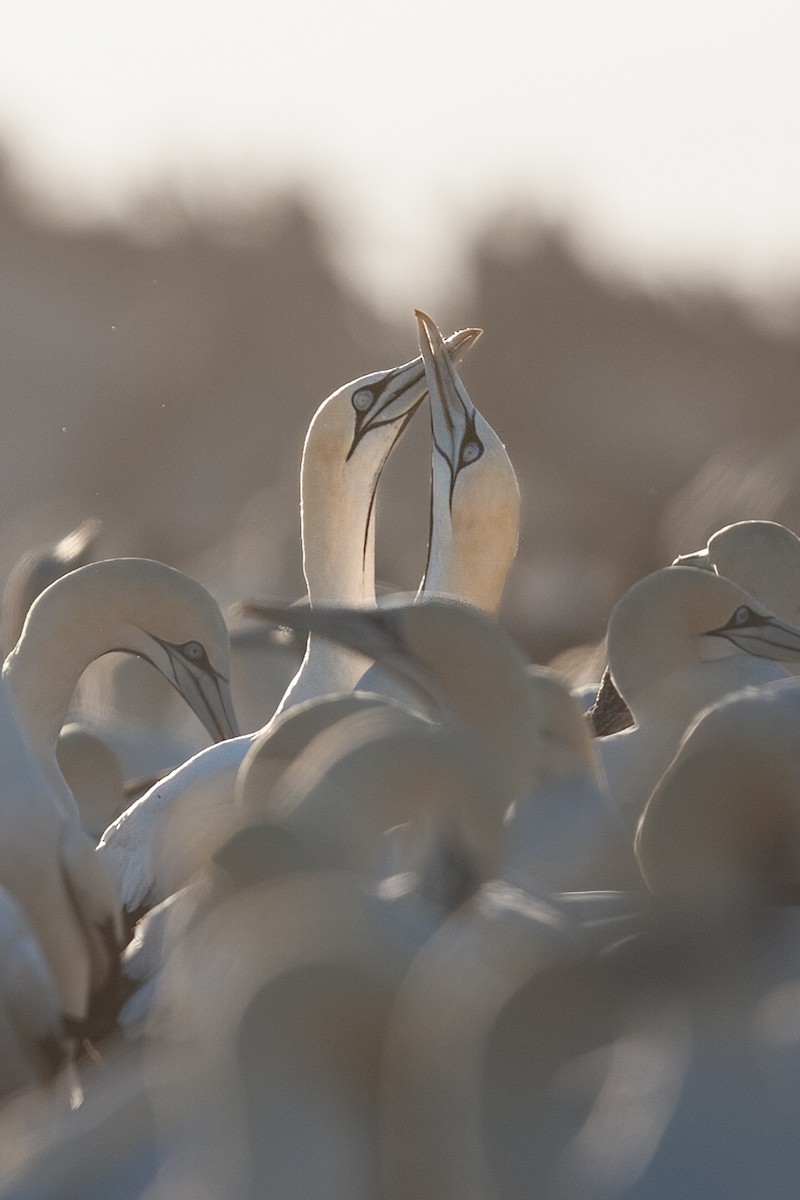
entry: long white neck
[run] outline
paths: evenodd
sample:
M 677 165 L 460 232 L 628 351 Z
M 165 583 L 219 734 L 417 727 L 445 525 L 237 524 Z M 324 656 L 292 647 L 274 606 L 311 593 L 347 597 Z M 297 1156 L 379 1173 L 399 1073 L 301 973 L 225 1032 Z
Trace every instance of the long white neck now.
M 69 809 L 77 812 L 72 795 L 57 764 L 56 755 L 57 738 L 65 721 L 74 691 L 85 668 L 100 655 L 119 647 L 119 640 L 113 636 L 113 628 L 101 619 L 85 619 L 90 608 L 81 596 L 72 592 L 63 604 L 49 604 L 47 608 L 33 611 L 14 650 L 6 658 L 2 671 L 3 682 L 16 712 L 19 725 L 32 752 Z
M 477 411 L 474 422 L 484 445 L 483 457 L 461 470 L 453 488 L 450 468 L 435 450 L 432 457 L 431 514 L 428 561 L 420 592 L 429 595 L 440 594 L 461 598 L 489 613 L 497 613 L 518 542 L 520 499 L 514 470 L 503 445 Z
M 374 446 L 359 446 L 356 454 L 347 462 L 341 445 L 319 433 L 316 417 L 307 436 L 301 471 L 301 525 L 304 573 L 311 605 L 329 603 L 358 605 L 375 603 L 374 559 L 375 493 L 380 472 L 393 443 L 376 432 Z M 287 708 L 326 692 L 352 691 L 364 672 L 368 660 L 327 640 L 310 635 L 301 665 L 276 711 L 276 716 Z M 363 458 L 370 448 L 373 453 Z

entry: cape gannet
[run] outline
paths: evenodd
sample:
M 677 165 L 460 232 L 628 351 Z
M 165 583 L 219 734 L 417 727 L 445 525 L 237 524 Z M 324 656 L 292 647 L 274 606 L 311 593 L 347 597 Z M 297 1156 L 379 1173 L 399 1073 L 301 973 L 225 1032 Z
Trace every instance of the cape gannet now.
M 120 558 L 90 564 L 60 578 L 40 595 L 29 612 L 20 639 L 6 659 L 2 673 L 3 687 L 9 692 L 30 746 L 63 799 L 64 810 L 74 817 L 76 808 L 56 762 L 56 744 L 80 675 L 93 660 L 113 651 L 123 651 L 147 660 L 181 694 L 215 741 L 236 736 L 237 730 L 228 684 L 229 642 L 225 622 L 215 601 L 199 583 L 167 565 L 146 559 Z
M 384 698 L 359 691 L 313 698 L 283 711 L 253 740 L 236 774 L 233 798 L 212 779 L 207 787 L 199 784 L 178 797 L 163 815 L 158 827 L 158 835 L 149 845 L 146 874 L 156 882 L 152 898 L 159 902 L 184 887 L 211 858 L 220 845 L 245 823 L 261 819 L 272 788 L 289 765 L 322 730 L 354 713 L 388 704 Z
M 784 666 L 800 658 L 800 631 L 777 617 L 732 581 L 696 568 L 669 568 L 658 570 L 634 585 L 617 603 L 611 615 L 607 634 L 610 674 L 619 693 L 630 709 L 636 724 L 630 728 L 595 740 L 612 797 L 632 833 L 650 794 L 675 753 L 688 725 L 703 708 L 750 684 L 762 684 L 789 676 Z
M 85 1018 L 90 994 L 100 989 L 116 961 L 116 944 L 121 932 L 116 901 L 91 839 L 79 827 L 77 806 L 57 763 L 57 741 L 72 694 L 82 671 L 95 657 L 115 649 L 145 656 L 171 680 L 211 731 L 223 737 L 236 731 L 227 691 L 227 632 L 217 605 L 199 584 L 169 567 L 147 560 L 121 559 L 91 564 L 64 576 L 44 591 L 31 607 L 17 645 L 4 664 L 0 686 L 0 761 L 4 767 L 0 796 L 0 883 L 12 894 L 31 923 L 57 985 L 63 1014 L 76 1022 Z
M 617 816 L 610 803 L 575 701 L 550 672 L 530 670 L 516 644 L 491 617 L 470 606 L 444 597 L 419 598 L 414 604 L 397 596 L 378 610 L 308 609 L 275 609 L 251 604 L 247 610 L 268 620 L 338 639 L 397 674 L 406 690 L 416 695 L 415 709 L 465 730 L 491 759 L 498 787 L 507 790 L 515 806 L 509 821 L 519 840 L 508 869 L 535 889 L 536 863 L 545 864 L 548 844 L 554 853 L 541 882 L 542 891 L 560 890 L 593 880 L 593 886 L 614 878 L 630 882 L 636 871 L 630 850 L 625 845 Z
M 702 568 L 731 579 L 780 618 L 791 623 L 800 623 L 800 539 L 790 530 L 777 522 L 753 520 L 734 523 L 717 531 L 702 550 L 678 556 L 671 565 Z M 630 712 L 616 691 L 606 667 L 595 701 L 589 711 L 589 719 L 596 734 L 603 735 L 621 730 L 633 724 Z M 800 667 L 787 662 L 787 669 L 795 674 L 800 672 Z
M 433 320 L 418 310 L 419 343 L 427 377 L 431 420 L 431 480 L 430 519 L 427 560 L 417 598 L 444 595 L 454 597 L 494 614 L 499 606 L 509 571 L 516 554 L 519 534 L 520 495 L 516 474 L 502 442 L 473 404 Z M 363 674 L 357 687 L 413 702 L 413 697 L 403 689 L 397 676 L 376 663 Z
M 442 594 L 458 597 L 489 612 L 496 612 L 518 547 L 520 500 L 517 478 L 504 445 L 470 399 L 434 322 L 425 314 L 417 310 L 421 351 L 425 365 L 430 401 L 432 440 L 432 491 L 428 558 L 421 590 L 425 595 Z

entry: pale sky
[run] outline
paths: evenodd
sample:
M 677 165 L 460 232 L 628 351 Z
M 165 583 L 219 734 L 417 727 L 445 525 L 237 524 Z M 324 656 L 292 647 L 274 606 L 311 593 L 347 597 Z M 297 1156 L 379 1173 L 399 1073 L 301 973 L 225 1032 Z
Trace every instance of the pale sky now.
M 229 198 L 296 180 L 321 186 L 344 240 L 346 260 L 361 284 L 389 305 L 427 304 L 445 270 L 457 267 L 460 232 L 478 223 L 484 211 L 523 203 L 575 223 L 596 254 L 652 275 L 716 275 L 751 290 L 800 282 L 800 5 L 796 1 L 698 0 L 408 0 L 396 7 L 370 0 L 283 1 L 138 0 L 137 4 L 109 5 L 107 0 L 28 0 L 4 11 L 0 44 L 0 131 L 27 180 L 74 211 L 117 212 L 159 180 L 174 180 L 190 194 L 206 188 Z

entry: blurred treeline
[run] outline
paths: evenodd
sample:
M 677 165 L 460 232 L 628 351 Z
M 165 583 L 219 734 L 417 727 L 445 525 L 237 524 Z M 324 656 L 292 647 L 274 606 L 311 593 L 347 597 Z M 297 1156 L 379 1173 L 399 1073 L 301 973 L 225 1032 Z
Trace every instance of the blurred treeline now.
M 191 211 L 170 195 L 154 198 L 127 228 L 72 228 L 43 219 L 5 172 L 0 180 L 0 514 L 0 578 L 34 542 L 59 538 L 87 515 L 104 518 L 101 554 L 145 554 L 192 570 L 224 603 L 258 591 L 290 599 L 303 590 L 298 529 L 298 470 L 305 427 L 321 399 L 352 377 L 414 357 L 417 331 L 410 311 L 389 324 L 342 275 L 315 200 L 299 195 L 268 198 L 243 212 Z M 709 533 L 730 520 L 756 516 L 782 520 L 800 531 L 800 319 L 771 325 L 722 290 L 656 288 L 590 270 L 564 231 L 521 214 L 494 217 L 464 249 L 464 285 L 434 317 L 443 329 L 478 323 L 487 331 L 462 370 L 472 398 L 506 443 L 520 478 L 523 498 L 522 543 L 505 602 L 506 620 L 540 662 L 569 644 L 601 636 L 611 604 L 634 578 L 704 543 Z M 384 479 L 378 531 L 378 575 L 393 586 L 413 588 L 424 564 L 428 496 L 427 421 L 420 413 Z

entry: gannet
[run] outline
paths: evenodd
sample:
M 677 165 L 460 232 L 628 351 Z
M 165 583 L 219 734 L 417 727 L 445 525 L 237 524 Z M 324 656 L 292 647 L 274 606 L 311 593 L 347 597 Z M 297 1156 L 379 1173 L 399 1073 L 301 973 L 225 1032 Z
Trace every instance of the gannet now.
M 178 797 L 165 812 L 159 824 L 157 837 L 153 839 L 144 857 L 147 863 L 146 875 L 154 881 L 150 899 L 158 903 L 184 887 L 194 874 L 208 862 L 221 844 L 245 823 L 260 819 L 272 788 L 285 770 L 320 731 L 354 713 L 390 702 L 383 698 L 360 691 L 316 697 L 286 709 L 269 723 L 252 742 L 236 773 L 232 798 L 213 776 L 206 784 L 201 782 Z
M 696 568 L 669 568 L 658 570 L 634 585 L 617 603 L 611 615 L 607 635 L 610 673 L 617 690 L 630 709 L 636 724 L 631 728 L 595 740 L 611 793 L 628 828 L 633 832 L 651 791 L 676 752 L 682 736 L 697 713 L 724 696 L 750 684 L 762 684 L 789 676 L 784 666 L 800 657 L 800 630 L 782 621 L 732 581 Z
M 580 925 L 557 906 L 508 885 L 490 881 L 428 937 L 404 976 L 393 1008 L 384 1046 L 379 1111 L 383 1194 L 390 1200 L 482 1200 L 552 1194 L 547 1188 L 548 1169 L 580 1118 L 582 1098 L 566 1094 L 556 1069 L 570 1058 L 601 1052 L 613 1029 L 597 981 L 597 952 L 632 930 L 628 913 Z M 598 897 L 597 912 L 606 910 L 605 897 Z
M 800 622 L 800 539 L 787 527 L 772 521 L 750 520 L 725 526 L 713 534 L 704 550 L 678 557 L 673 565 L 704 567 L 735 582 L 782 619 L 792 623 Z
M 301 532 L 304 570 L 311 606 L 327 601 L 374 603 L 374 515 L 377 486 L 384 463 L 426 395 L 427 385 L 422 357 L 401 366 L 361 377 L 333 392 L 315 412 L 305 438 L 301 470 Z M 199 813 L 206 804 L 215 809 L 232 799 L 236 773 L 259 730 L 198 753 L 158 783 L 107 829 L 98 847 L 124 906 L 134 911 L 155 897 L 147 865 L 148 843 L 164 811 L 191 788 Z M 365 668 L 361 660 L 324 639 L 309 638 L 301 666 L 277 708 L 274 717 L 306 698 L 353 688 Z M 449 352 L 456 357 L 474 343 L 481 331 L 469 329 L 456 332 L 445 341 Z
M 33 603 L 16 646 L 5 662 L 0 683 L 0 759 L 4 774 L 0 791 L 0 883 L 14 896 L 32 926 L 57 985 L 63 1014 L 74 1022 L 85 1018 L 90 993 L 99 990 L 116 960 L 116 943 L 121 931 L 116 900 L 91 838 L 80 829 L 77 806 L 57 763 L 57 741 L 73 691 L 83 669 L 98 655 L 121 649 L 146 657 L 178 688 L 209 730 L 219 737 L 236 732 L 227 686 L 227 633 L 220 611 L 205 589 L 181 573 L 150 560 L 119 559 L 87 565 L 55 581 Z
M 225 622 L 215 601 L 199 583 L 173 568 L 151 560 L 119 558 L 89 564 L 57 580 L 40 595 L 29 612 L 20 639 L 6 659 L 2 673 L 3 687 L 10 695 L 31 748 L 61 796 L 64 812 L 75 816 L 75 804 L 56 762 L 56 744 L 80 675 L 93 660 L 113 651 L 125 651 L 147 660 L 182 695 L 212 737 L 219 740 L 237 735 L 228 684 L 229 644 Z
M 432 439 L 432 495 L 430 511 L 431 526 L 428 555 L 421 591 L 426 595 L 443 594 L 460 598 L 489 612 L 496 612 L 518 547 L 520 500 L 517 478 L 504 445 L 470 399 L 434 322 L 425 314 L 417 310 L 421 351 L 425 365 L 430 402 Z
M 507 790 L 516 807 L 509 819 L 519 841 L 507 866 L 515 880 L 534 887 L 537 863 L 546 868 L 541 880 L 542 891 L 562 890 L 593 879 L 607 881 L 609 870 L 629 882 L 635 868 L 594 757 L 593 745 L 584 733 L 575 701 L 551 672 L 530 670 L 517 645 L 488 614 L 461 602 L 436 596 L 411 601 L 397 596 L 378 610 L 316 609 L 276 609 L 254 604 L 246 607 L 252 614 L 301 631 L 309 630 L 340 640 L 399 676 L 406 690 L 416 696 L 415 709 L 440 722 L 456 722 L 490 758 L 498 787 Z
M 420 599 L 436 595 L 452 596 L 494 614 L 497 610 L 518 547 L 520 496 L 515 471 L 501 440 L 473 404 L 432 318 L 418 310 L 419 342 L 427 378 L 431 421 L 431 481 L 430 520 L 427 560 L 418 595 Z M 407 703 L 413 703 L 413 697 L 403 689 L 397 677 L 377 664 L 366 670 L 357 687 L 403 699 Z
M 800 623 L 800 539 L 790 530 L 777 522 L 754 520 L 738 522 L 724 527 L 711 536 L 705 549 L 677 556 L 672 566 L 691 566 L 708 570 L 732 580 L 763 604 L 778 617 L 791 623 Z M 595 734 L 602 735 L 619 731 L 632 724 L 631 715 L 614 688 L 607 667 L 589 715 Z M 800 665 L 785 664 L 792 674 L 800 673 Z

